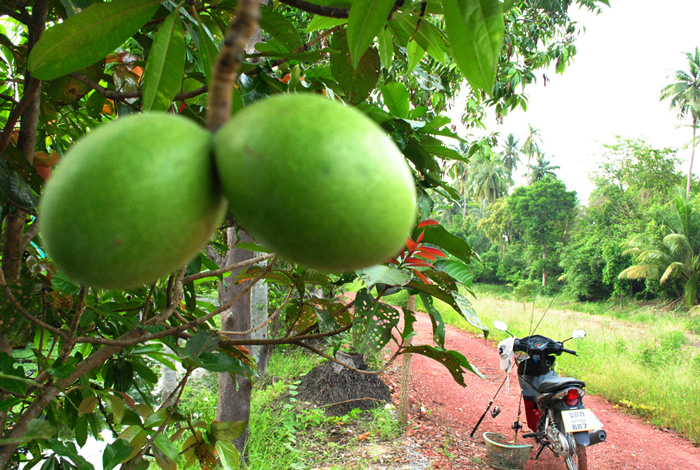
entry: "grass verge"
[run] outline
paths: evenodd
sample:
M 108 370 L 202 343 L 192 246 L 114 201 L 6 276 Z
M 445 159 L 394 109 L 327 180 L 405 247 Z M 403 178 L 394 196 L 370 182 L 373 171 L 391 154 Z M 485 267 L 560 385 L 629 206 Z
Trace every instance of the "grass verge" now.
M 478 297 L 473 303 L 477 313 L 484 323 L 491 326 L 495 320 L 506 321 L 510 331 L 521 337 L 528 334 L 547 310 L 536 333 L 556 339 L 568 339 L 575 328 L 583 328 L 589 333 L 586 338 L 569 342 L 567 346 L 578 351 L 579 357 L 564 354 L 557 360 L 559 375 L 570 375 L 585 381 L 589 392 L 601 395 L 626 411 L 645 418 L 657 426 L 674 430 L 700 445 L 700 365 L 699 342 L 684 319 L 671 312 L 655 313 L 659 308 L 628 308 L 627 313 L 605 314 L 597 308 L 594 314 L 583 313 L 556 303 L 547 311 L 553 299 L 539 298 L 534 305 L 511 300 L 502 292 L 497 292 L 495 298 L 492 288 L 478 287 Z M 437 305 L 445 322 L 467 330 L 474 330 L 462 318 L 446 305 Z M 508 335 L 492 328 L 491 339 L 499 341 Z

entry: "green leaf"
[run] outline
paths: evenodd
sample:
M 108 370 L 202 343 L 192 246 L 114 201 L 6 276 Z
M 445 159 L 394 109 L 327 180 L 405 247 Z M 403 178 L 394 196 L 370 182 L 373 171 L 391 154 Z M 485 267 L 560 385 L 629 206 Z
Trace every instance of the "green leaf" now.
M 194 337 L 188 339 L 185 349 L 188 355 L 195 357 L 201 356 L 202 353 L 214 351 L 220 342 L 220 338 L 212 333 L 204 330 L 198 330 Z
M 84 469 L 94 470 L 93 465 L 80 456 L 73 442 L 67 441 L 60 441 L 56 439 L 50 439 L 47 443 L 47 447 L 54 451 L 57 455 L 67 457 L 74 463 L 76 467 L 82 470 Z
M 490 94 L 494 87 L 498 62 L 504 36 L 504 25 L 502 8 L 499 0 L 442 0 L 447 35 L 455 61 L 469 83 L 475 89 L 480 89 Z
M 389 69 L 392 65 L 394 53 L 393 49 L 394 45 L 392 35 L 390 30 L 386 28 L 383 28 L 377 37 L 378 41 L 378 48 L 380 56 L 381 64 L 385 69 Z
M 421 61 L 425 55 L 426 51 L 420 46 L 418 42 L 414 41 L 410 41 L 407 46 L 408 64 L 408 73 L 412 72 L 415 68 Z
M 91 65 L 107 56 L 137 32 L 153 15 L 162 1 L 160 0 L 117 0 L 109 3 L 96 3 L 75 15 L 45 31 L 30 53 L 28 67 L 35 77 L 44 80 L 50 80 L 76 71 Z
M 434 265 L 438 270 L 446 273 L 459 282 L 467 286 L 471 286 L 473 279 L 473 273 L 471 268 L 466 264 L 458 260 L 437 260 Z
M 444 65 L 445 63 L 445 52 L 449 50 L 446 39 L 440 30 L 424 19 L 418 24 L 420 18 L 418 14 L 412 13 L 404 13 L 394 16 L 392 23 L 392 27 L 396 32 L 400 41 L 404 41 L 407 45 L 411 41 L 415 41 L 424 51 Z
M 346 48 L 341 48 L 341 50 L 334 52 L 331 56 L 331 72 L 342 88 L 348 100 L 351 104 L 357 104 L 369 97 L 379 79 L 380 63 L 379 55 L 376 49 L 370 48 L 362 57 L 357 67 L 353 67 L 349 54 Z
M 225 470 L 237 470 L 240 468 L 239 459 L 239 454 L 237 450 L 234 445 L 230 442 L 224 441 L 216 441 L 215 446 L 219 456 L 222 465 Z
M 485 340 L 488 336 L 490 330 L 479 318 L 470 301 L 463 295 L 455 292 L 454 297 L 459 307 L 458 312 L 464 317 L 467 322 L 476 328 L 482 330 Z
M 418 294 L 422 302 L 430 317 L 433 329 L 433 339 L 438 346 L 444 349 L 445 331 L 445 325 L 441 315 L 438 310 L 434 306 L 432 297 L 424 292 L 419 292 Z
M 154 443 L 171 461 L 177 462 L 179 458 L 178 450 L 171 440 L 167 436 L 160 434 L 154 439 Z
M 466 263 L 470 263 L 471 258 L 475 256 L 472 251 L 471 246 L 463 239 L 449 232 L 442 225 L 430 225 L 424 227 L 416 228 L 413 233 L 413 239 L 416 239 L 421 232 L 423 232 L 422 242 L 434 245 L 443 249 Z
M 413 326 L 416 320 L 415 312 L 407 308 L 402 307 L 404 314 L 404 328 L 402 334 L 402 338 L 407 339 L 416 335 L 415 330 Z
M 120 438 L 111 443 L 105 447 L 102 459 L 103 465 L 103 470 L 111 470 L 121 463 L 126 461 L 130 456 L 134 448 L 125 440 Z
M 402 353 L 413 353 L 420 354 L 435 360 L 445 366 L 449 371 L 457 383 L 466 388 L 466 384 L 463 376 L 468 370 L 478 376 L 483 378 L 483 375 L 473 366 L 469 362 L 466 357 L 457 351 L 441 349 L 425 345 L 420 346 L 414 346 L 406 348 Z
M 347 22 L 347 19 L 342 19 L 326 17 L 316 15 L 314 17 L 306 28 L 305 32 L 308 33 L 323 29 L 329 29 Z
M 250 376 L 254 374 L 254 370 L 249 367 L 239 359 L 230 356 L 223 353 L 214 353 L 206 352 L 201 354 L 199 358 L 200 366 L 206 370 L 213 372 L 227 372 L 239 375 Z
M 382 30 L 394 5 L 394 0 L 354 0 L 351 7 L 348 19 L 347 38 L 353 68 L 357 68 L 363 55 L 372 44 L 374 39 Z
M 179 10 L 175 9 L 166 19 L 160 27 L 151 48 L 143 77 L 143 92 L 142 107 L 143 111 L 156 110 L 169 110 L 172 100 L 180 87 L 185 65 L 185 47 L 182 23 L 179 16 Z
M 408 283 L 411 279 L 411 275 L 403 270 L 383 265 L 375 265 L 356 272 L 365 283 L 369 287 L 379 284 L 384 284 L 392 286 L 402 286 Z
M 218 421 L 213 421 L 211 424 L 210 429 L 213 440 L 218 441 L 230 441 L 239 437 L 244 433 L 248 425 L 248 421 L 234 421 L 230 422 Z
M 78 408 L 78 411 L 80 415 L 91 413 L 95 410 L 99 400 L 96 396 L 91 396 L 83 399 Z
M 400 314 L 395 308 L 387 304 L 378 302 L 364 290 L 357 294 L 361 296 L 360 301 L 355 303 L 355 313 L 352 331 L 353 346 L 356 351 L 369 354 L 375 354 L 382 350 L 392 338 L 392 331 L 398 324 L 400 320 Z
M 15 438 L 0 439 L 0 445 L 13 444 L 23 444 L 38 440 L 46 440 L 51 438 L 56 435 L 57 429 L 45 419 L 33 419 L 28 424 L 27 432 L 22 436 Z
M 403 118 L 407 118 L 410 111 L 410 94 L 405 85 L 399 82 L 392 82 L 386 84 L 380 88 L 384 103 L 392 114 L 396 117 Z
M 297 50 L 303 45 L 294 24 L 290 21 L 281 13 L 272 9 L 266 5 L 262 5 L 261 10 L 260 27 L 278 41 L 290 52 Z

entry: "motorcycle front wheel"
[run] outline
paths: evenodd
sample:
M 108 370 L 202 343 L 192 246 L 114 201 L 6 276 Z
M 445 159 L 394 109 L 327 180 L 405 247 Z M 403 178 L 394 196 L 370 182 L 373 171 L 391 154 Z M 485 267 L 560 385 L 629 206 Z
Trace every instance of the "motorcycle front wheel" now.
M 568 470 L 588 470 L 587 451 L 587 447 L 581 446 L 577 443 L 573 434 L 567 433 L 566 436 L 572 451 L 565 461 Z

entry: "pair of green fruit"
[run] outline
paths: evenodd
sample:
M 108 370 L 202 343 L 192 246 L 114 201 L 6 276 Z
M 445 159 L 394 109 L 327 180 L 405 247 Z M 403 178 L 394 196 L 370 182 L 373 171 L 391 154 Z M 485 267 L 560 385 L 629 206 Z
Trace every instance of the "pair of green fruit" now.
M 415 191 L 412 176 L 399 150 L 376 123 L 357 110 L 314 94 L 277 96 L 259 101 L 237 114 L 213 135 L 185 117 L 162 113 L 148 113 L 122 118 L 96 129 L 71 148 L 48 183 L 39 208 L 42 236 L 47 252 L 68 278 L 93 287 L 123 289 L 151 283 L 186 264 L 206 245 L 223 219 L 227 199 L 232 216 L 258 241 L 285 258 L 321 271 L 342 272 L 377 264 L 397 253 L 403 246 L 415 220 Z

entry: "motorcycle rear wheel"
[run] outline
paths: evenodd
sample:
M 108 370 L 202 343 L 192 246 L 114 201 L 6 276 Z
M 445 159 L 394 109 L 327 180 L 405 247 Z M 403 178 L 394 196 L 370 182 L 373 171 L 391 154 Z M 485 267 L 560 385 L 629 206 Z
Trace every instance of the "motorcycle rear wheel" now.
M 567 437 L 570 446 L 573 451 L 565 460 L 567 470 L 588 470 L 587 448 L 578 444 L 572 434 L 567 433 Z

